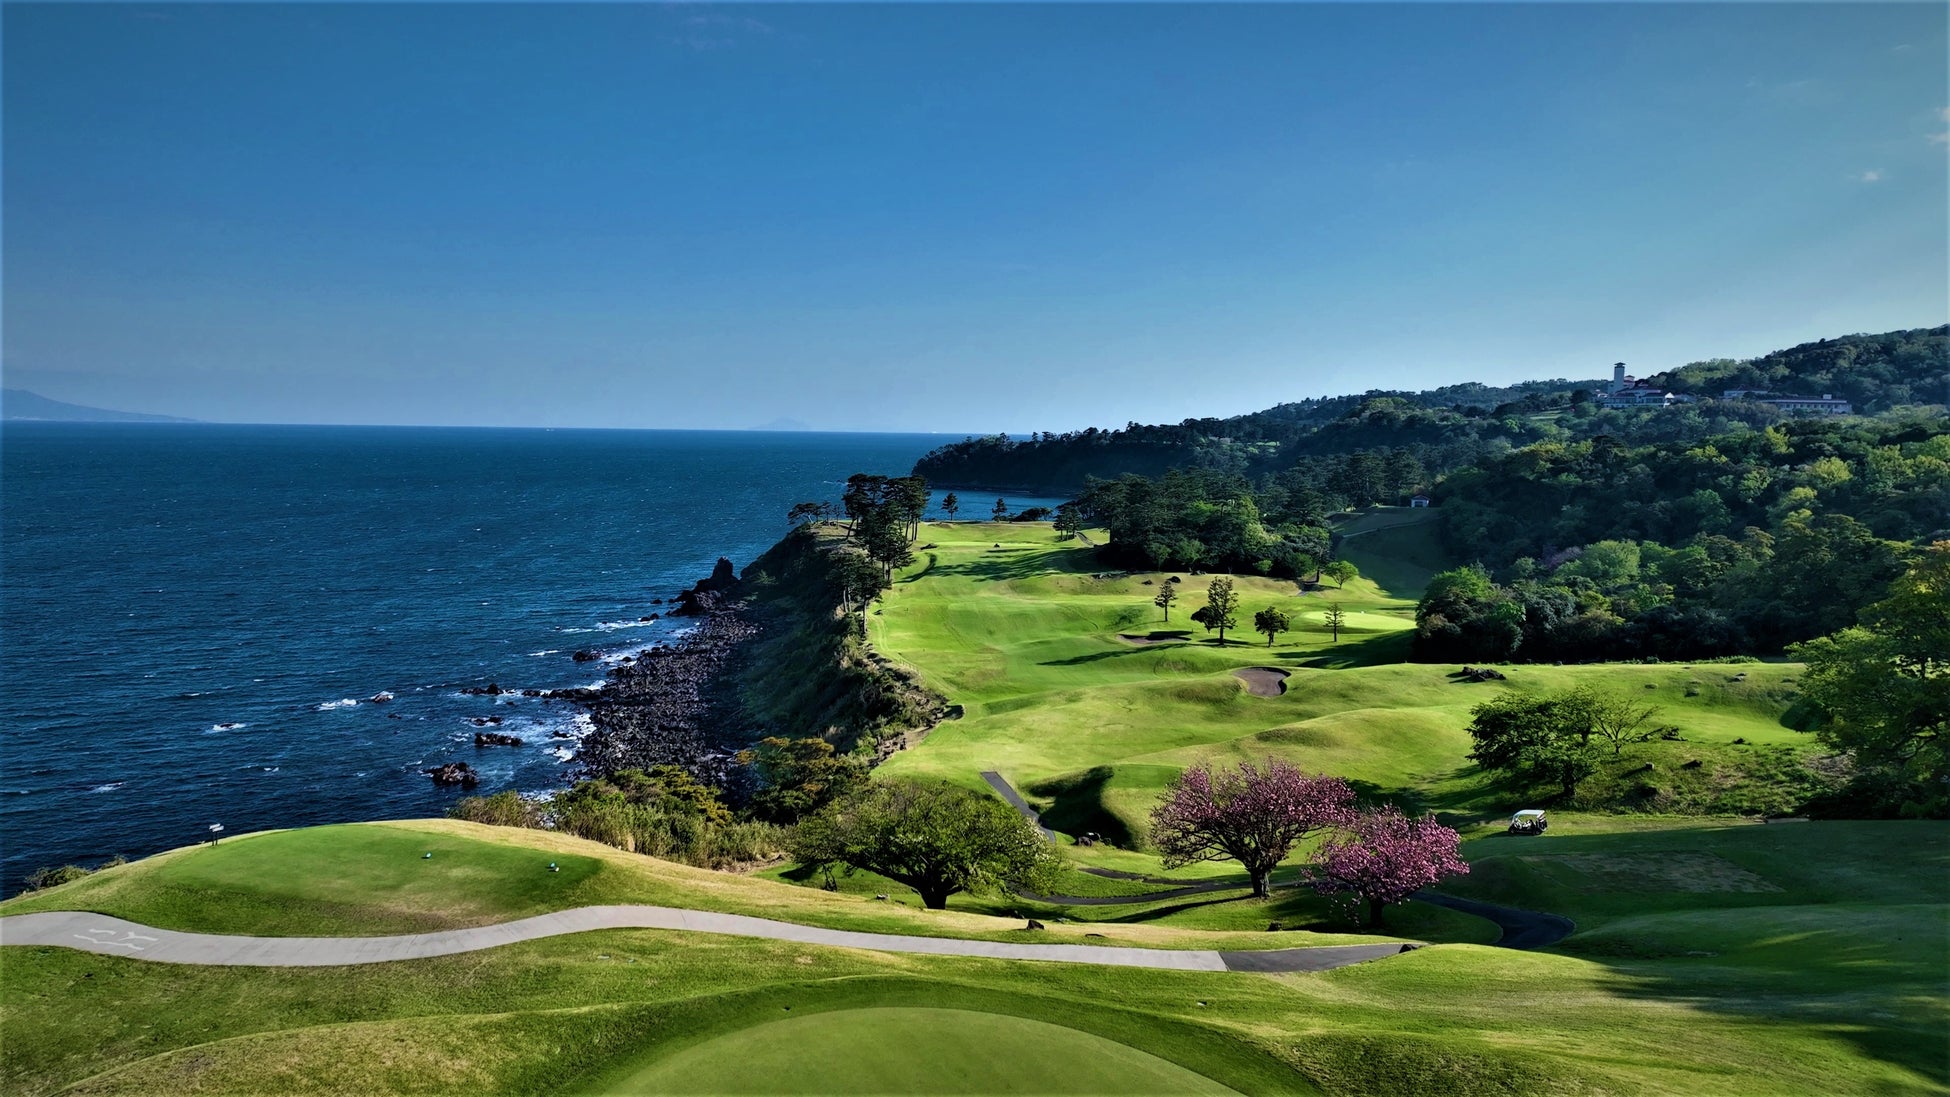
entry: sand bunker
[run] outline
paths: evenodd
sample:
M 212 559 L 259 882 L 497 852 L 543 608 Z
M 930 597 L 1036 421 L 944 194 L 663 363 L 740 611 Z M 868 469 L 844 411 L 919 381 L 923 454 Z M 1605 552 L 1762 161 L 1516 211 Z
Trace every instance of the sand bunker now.
M 1244 681 L 1248 692 L 1254 696 L 1270 697 L 1279 696 L 1286 692 L 1286 680 L 1291 673 L 1282 669 L 1263 667 L 1253 667 L 1236 670 L 1234 675 Z

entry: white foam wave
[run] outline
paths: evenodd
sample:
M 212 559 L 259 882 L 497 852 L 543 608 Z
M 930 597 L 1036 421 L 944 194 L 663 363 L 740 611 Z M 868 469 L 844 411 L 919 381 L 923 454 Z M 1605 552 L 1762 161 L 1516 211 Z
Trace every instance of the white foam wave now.
M 544 650 L 527 653 L 528 657 L 542 657 L 555 654 L 560 654 L 563 649 L 546 649 Z
M 566 634 L 578 634 L 614 631 L 650 627 L 662 624 L 661 620 L 648 620 L 633 619 L 629 620 L 602 622 L 590 627 L 566 627 L 558 630 Z
M 124 787 L 125 782 L 112 782 L 93 787 L 89 791 L 92 793 L 104 793 L 116 791 Z
M 228 731 L 239 730 L 250 727 L 249 723 L 239 722 L 223 722 L 214 725 L 209 729 L 209 733 L 219 733 Z
M 325 702 L 317 706 L 317 711 L 327 711 L 354 707 L 360 703 L 357 698 L 343 698 L 336 701 Z

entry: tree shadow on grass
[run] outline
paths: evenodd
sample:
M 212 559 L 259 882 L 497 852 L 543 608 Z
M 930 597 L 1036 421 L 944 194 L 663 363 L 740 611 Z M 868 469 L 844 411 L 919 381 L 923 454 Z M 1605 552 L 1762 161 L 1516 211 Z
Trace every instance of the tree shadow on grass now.
M 1044 826 L 1070 835 L 1099 834 L 1105 842 L 1120 848 L 1134 848 L 1135 837 L 1126 823 L 1104 805 L 1104 794 L 1115 773 L 1111 766 L 1099 766 L 1082 772 L 1050 778 L 1025 787 L 1033 795 L 1053 799 L 1050 808 L 1039 813 Z
M 1377 633 L 1358 639 L 1347 636 L 1347 631 L 1343 630 L 1344 639 L 1325 650 L 1312 652 L 1313 657 L 1299 662 L 1299 666 L 1311 669 L 1341 669 L 1408 662 L 1412 632 L 1404 631 Z
M 934 552 L 926 552 L 925 557 L 925 562 L 920 569 L 903 575 L 896 582 L 903 584 L 907 584 L 915 582 L 926 576 L 935 569 L 939 561 L 938 554 Z
M 1006 545 L 989 549 L 973 559 L 939 565 L 933 569 L 937 574 L 966 576 L 979 582 L 1001 582 L 1055 574 L 1079 574 L 1083 569 L 1072 565 L 1077 563 L 1074 550 L 1062 548 L 1046 548 Z
M 1085 665 L 1111 659 L 1144 654 L 1152 648 L 1159 646 L 1162 641 L 1155 640 L 1146 644 L 1131 644 L 1127 642 L 1118 648 L 1085 654 L 1064 659 L 1044 661 L 1038 664 L 1042 666 L 1072 666 Z M 1154 633 L 1151 636 L 1184 639 L 1183 634 Z

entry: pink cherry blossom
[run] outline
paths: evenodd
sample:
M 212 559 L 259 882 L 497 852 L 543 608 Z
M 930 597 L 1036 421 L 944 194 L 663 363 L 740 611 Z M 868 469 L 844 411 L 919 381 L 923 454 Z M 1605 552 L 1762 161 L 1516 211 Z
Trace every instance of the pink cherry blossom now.
M 1361 813 L 1341 835 L 1329 840 L 1322 848 L 1311 874 L 1311 885 L 1324 893 L 1341 893 L 1366 902 L 1371 923 L 1380 924 L 1383 906 L 1404 901 L 1417 892 L 1450 875 L 1468 874 L 1470 866 L 1459 857 L 1459 834 L 1428 816 L 1412 819 L 1391 805 L 1378 810 Z
M 1235 770 L 1216 773 L 1205 763 L 1183 771 L 1152 816 L 1152 837 L 1169 868 L 1206 860 L 1237 860 L 1248 870 L 1256 897 L 1268 895 L 1270 874 L 1301 839 L 1318 830 L 1353 823 L 1353 789 L 1341 778 L 1307 775 L 1283 760 L 1271 759 L 1263 771 L 1243 760 Z

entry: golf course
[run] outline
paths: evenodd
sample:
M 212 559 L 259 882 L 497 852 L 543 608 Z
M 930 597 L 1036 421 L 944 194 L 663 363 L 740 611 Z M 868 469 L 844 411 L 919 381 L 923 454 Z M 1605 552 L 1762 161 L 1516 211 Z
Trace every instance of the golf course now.
M 772 1093 L 1921 1094 L 1950 1092 L 1944 920 L 1950 909 L 1950 825 L 1907 821 L 1762 822 L 1795 802 L 1788 764 L 1818 747 L 1788 723 L 1799 666 L 1783 662 L 1503 667 L 1500 682 L 1405 660 L 1418 588 L 1442 564 L 1419 514 L 1357 516 L 1338 532 L 1361 577 L 1310 589 L 1289 580 L 1233 576 L 1245 612 L 1280 607 L 1292 631 L 1217 637 L 1191 621 L 1211 576 L 1103 572 L 1084 539 L 1062 539 L 1044 522 L 922 524 L 910 565 L 865 616 L 873 650 L 946 698 L 954 715 L 891 754 L 874 779 L 937 778 L 989 794 L 1009 787 L 1050 831 L 1065 865 L 1053 894 L 957 893 L 943 910 L 924 910 L 910 889 L 864 871 L 836 876 L 834 890 L 789 861 L 735 873 L 695 868 L 544 830 L 439 818 L 244 834 L 131 862 L 0 903 L 0 919 L 74 911 L 122 921 L 59 923 L 76 944 L 20 940 L 29 921 L 0 921 L 0 1016 L 8 1044 L 0 1081 L 4 1093 Z M 1432 813 L 1460 831 L 1471 871 L 1439 886 L 1455 905 L 1410 901 L 1360 930 L 1298 881 L 1303 847 L 1259 900 L 1230 861 L 1167 869 L 1148 839 L 1149 814 L 1185 766 L 1270 757 Z M 1517 801 L 1468 761 L 1470 708 L 1497 691 L 1576 686 L 1642 694 L 1670 729 L 1592 780 L 1614 807 L 1552 811 L 1543 838 L 1503 832 Z M 1568 918 L 1570 934 L 1542 948 L 1521 948 L 1467 901 Z M 203 962 L 141 953 L 181 934 L 213 935 L 232 960 Z M 450 951 L 399 959 L 355 939 L 447 940 Z M 1253 964 L 1255 955 L 1333 958 L 1312 971 Z M 1168 621 L 1153 600 L 1162 583 L 1179 589 Z M 291 966 L 292 949 L 324 949 L 322 961 Z M 513 928 L 559 915 L 546 935 Z

